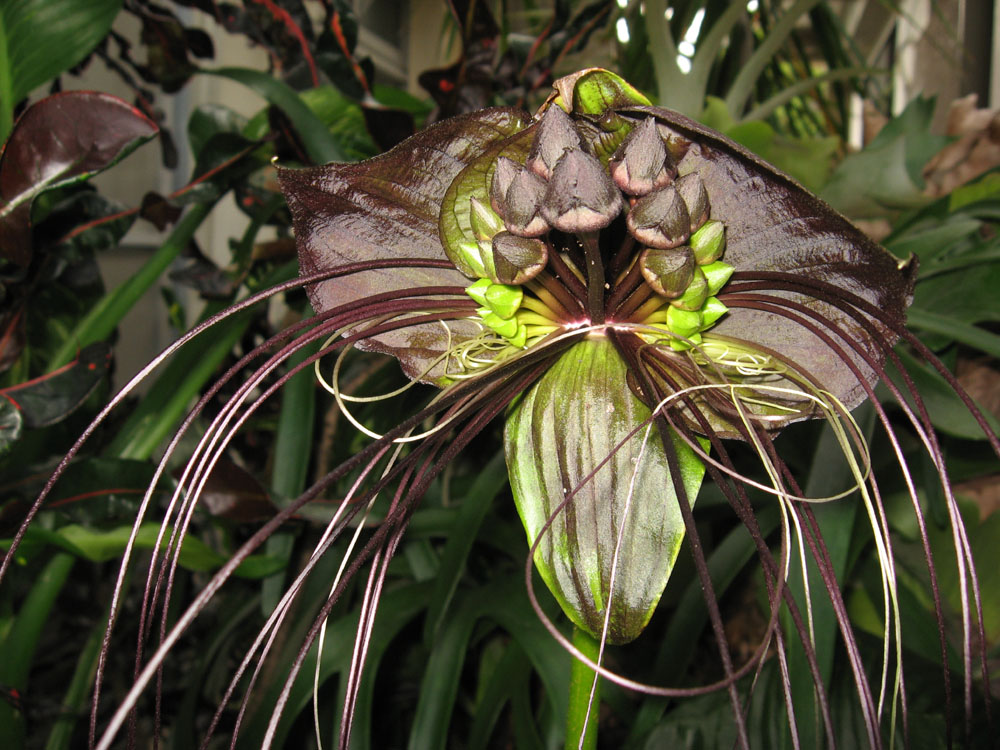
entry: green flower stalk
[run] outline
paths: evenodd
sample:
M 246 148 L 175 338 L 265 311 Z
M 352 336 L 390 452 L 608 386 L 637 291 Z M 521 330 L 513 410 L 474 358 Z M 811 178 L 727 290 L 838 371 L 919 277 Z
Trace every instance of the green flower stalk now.
M 817 714 L 829 745 L 837 733 L 811 640 L 811 609 L 798 603 L 784 583 L 793 560 L 814 559 L 836 614 L 869 746 L 878 747 L 897 729 L 897 706 L 906 704 L 893 552 L 878 484 L 850 411 L 869 398 L 897 455 L 924 541 L 923 512 L 891 422 L 873 395 L 879 381 L 894 394 L 942 477 L 960 573 L 966 716 L 971 716 L 973 649 L 983 639 L 977 577 L 935 435 L 914 388 L 895 386 L 885 373 L 897 363 L 891 347 L 901 338 L 931 358 L 904 329 L 916 268 L 891 256 L 799 185 L 716 132 L 652 103 L 609 71 L 590 69 L 559 80 L 538 114 L 494 108 L 442 121 L 368 162 L 278 171 L 298 238 L 301 278 L 205 322 L 164 354 L 273 292 L 304 284 L 317 317 L 275 336 L 245 357 L 207 393 L 165 454 L 157 478 L 198 413 L 238 372 L 249 371 L 197 444 L 166 510 L 163 527 L 172 529 L 167 555 L 152 554 L 139 636 L 143 645 L 159 606 L 163 637 L 149 658 L 140 644 L 134 686 L 105 727 L 97 748 L 107 749 L 178 640 L 229 577 L 282 524 L 336 483 L 351 480 L 319 543 L 237 668 L 206 737 L 207 742 L 245 677 L 254 691 L 263 660 L 306 580 L 336 543 L 345 554 L 272 712 L 264 744 L 269 748 L 307 651 L 323 636 L 326 620 L 364 564 L 369 570 L 350 670 L 345 675 L 340 747 L 348 747 L 358 688 L 388 567 L 419 501 L 435 477 L 491 420 L 502 418 L 510 484 L 531 550 L 525 573 L 530 588 L 532 563 L 577 632 L 576 643 L 598 643 L 596 659 L 583 653 L 536 607 L 553 636 L 594 672 L 635 690 L 675 698 L 719 688 L 728 692 L 739 744 L 748 747 L 744 703 L 736 685 L 774 650 L 784 669 L 791 638 L 801 641 L 815 684 Z M 338 383 L 342 355 L 351 347 L 395 356 L 410 380 L 437 386 L 436 396 L 383 435 L 355 421 L 373 440 L 264 524 L 175 621 L 167 621 L 167 604 L 180 541 L 211 471 L 239 427 L 296 372 L 337 355 L 329 387 L 348 415 L 353 398 Z M 882 578 L 886 652 L 880 675 L 866 670 L 818 525 L 772 439 L 784 426 L 816 417 L 829 421 L 871 522 Z M 655 612 L 685 538 L 702 588 L 724 678 L 704 689 L 643 685 L 604 667 L 605 646 L 635 640 Z M 716 484 L 755 542 L 768 593 L 771 617 L 753 660 L 733 665 L 692 508 L 706 477 Z M 774 495 L 782 513 L 780 550 L 769 547 L 746 492 L 748 486 Z M 743 441 L 758 454 L 767 482 L 742 477 L 728 455 L 727 439 Z M 369 534 L 364 525 L 379 494 L 392 496 L 387 513 Z M 276 380 L 270 377 L 292 354 L 319 345 L 319 350 Z M 815 709 L 794 704 L 788 676 L 782 682 L 790 713 Z M 1000 443 L 967 398 L 997 453 Z M 936 604 L 942 648 L 947 644 L 943 613 Z M 152 488 L 136 519 L 138 530 L 150 504 Z M 950 700 L 950 670 L 945 659 L 945 701 Z M 101 415 L 120 403 L 144 372 Z M 123 561 L 118 600 L 131 553 Z M 25 523 L 38 511 L 58 472 Z M 935 569 L 925 545 L 935 593 Z M 240 733 L 243 710 L 232 725 Z

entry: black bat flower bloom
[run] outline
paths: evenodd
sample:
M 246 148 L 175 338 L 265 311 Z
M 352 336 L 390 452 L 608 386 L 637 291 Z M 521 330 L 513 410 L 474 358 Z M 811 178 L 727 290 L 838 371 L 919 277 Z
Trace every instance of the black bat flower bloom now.
M 495 417 L 505 419 L 505 449 L 511 485 L 539 573 L 571 622 L 604 645 L 636 639 L 654 612 L 686 536 L 702 583 L 725 677 L 718 685 L 692 689 L 640 685 L 587 661 L 604 675 L 629 687 L 671 697 L 728 689 L 741 743 L 746 746 L 744 707 L 735 685 L 775 647 L 783 662 L 788 638 L 801 638 L 811 663 L 809 612 L 800 611 L 784 583 L 791 558 L 814 557 L 841 628 L 870 746 L 882 747 L 897 725 L 896 705 L 906 707 L 891 539 L 864 440 L 848 414 L 884 383 L 895 394 L 938 470 L 949 504 L 962 583 L 964 667 L 968 697 L 974 648 L 981 625 L 972 560 L 933 432 L 916 392 L 901 393 L 886 376 L 913 292 L 915 267 L 893 257 L 802 187 L 724 137 L 649 101 L 616 75 L 595 68 L 562 79 L 535 117 L 513 109 L 489 109 L 439 122 L 381 156 L 361 163 L 278 171 L 297 234 L 301 273 L 317 318 L 268 342 L 234 370 L 271 351 L 212 424 L 189 463 L 170 509 L 179 533 L 225 444 L 259 404 L 254 389 L 292 353 L 318 341 L 324 348 L 297 368 L 351 346 L 396 357 L 408 377 L 440 388 L 424 408 L 366 446 L 261 528 L 164 634 L 152 658 L 137 665 L 136 686 L 105 732 L 105 748 L 176 641 L 237 566 L 292 514 L 344 476 L 357 477 L 319 545 L 233 677 L 226 701 L 247 674 L 258 680 L 254 662 L 270 644 L 303 580 L 338 539 L 350 539 L 347 555 L 295 665 L 297 671 L 351 577 L 370 565 L 341 726 L 341 744 L 348 746 L 355 699 L 387 567 L 417 503 L 435 476 Z M 871 522 L 883 578 L 887 652 L 882 672 L 871 675 L 862 662 L 818 526 L 771 439 L 782 427 L 814 417 L 830 421 Z M 772 616 L 755 660 L 733 665 L 691 510 L 706 475 L 716 482 L 756 542 L 768 589 Z M 752 445 L 769 480 L 754 485 L 776 496 L 784 517 L 781 550 L 775 555 L 763 537 L 724 438 Z M 372 534 L 360 538 L 361 520 L 380 491 L 393 495 L 388 512 Z M 170 567 L 149 576 L 147 611 L 170 593 Z M 817 703 L 830 745 L 836 744 L 829 700 L 817 678 Z M 896 451 L 922 528 L 921 509 L 901 452 Z M 295 677 L 292 673 L 273 712 L 276 725 Z M 898 443 L 884 410 L 874 405 L 893 446 Z M 793 632 L 778 625 L 781 606 L 790 612 Z M 555 624 L 549 630 L 579 656 Z M 347 405 L 334 377 L 331 390 Z

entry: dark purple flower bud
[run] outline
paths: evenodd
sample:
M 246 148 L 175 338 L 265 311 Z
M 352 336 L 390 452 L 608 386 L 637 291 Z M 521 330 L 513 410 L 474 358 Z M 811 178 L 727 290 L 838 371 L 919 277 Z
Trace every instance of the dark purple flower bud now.
M 541 209 L 542 214 L 551 226 L 568 233 L 578 233 L 596 231 L 608 225 L 620 213 L 623 203 L 621 194 L 597 158 L 580 150 L 573 150 L 565 153 L 555 166 Z
M 632 195 L 641 196 L 670 183 L 676 177 L 676 168 L 669 156 L 663 141 L 657 129 L 654 118 L 650 117 L 635 126 L 611 158 L 609 164 L 609 171 L 615 183 L 625 192 Z
M 517 235 L 528 237 L 537 237 L 548 231 L 549 226 L 539 213 L 539 209 L 546 194 L 547 185 L 540 177 L 526 169 L 521 169 L 514 177 L 508 188 L 503 210 L 498 212 L 504 220 L 507 230 Z
M 643 251 L 639 259 L 641 273 L 649 285 L 659 294 L 671 299 L 679 297 L 683 294 L 694 277 L 695 261 L 693 253 L 688 246 L 667 249 L 659 248 L 648 248 Z
M 520 285 L 533 278 L 545 267 L 548 259 L 548 249 L 546 243 L 538 239 L 523 237 L 502 230 L 492 238 L 492 246 L 496 280 L 502 284 Z
M 710 209 L 708 196 L 703 182 L 697 173 L 691 173 L 679 178 L 675 181 L 674 185 L 684 201 L 690 217 L 690 231 L 694 233 L 708 218 Z
M 550 179 L 555 166 L 566 151 L 581 148 L 581 141 L 572 120 L 561 107 L 552 104 L 542 117 L 525 166 L 546 180 Z
M 689 238 L 691 221 L 685 201 L 672 184 L 638 199 L 629 212 L 627 218 L 627 225 L 631 234 L 644 245 L 664 249 L 676 247 L 684 243 Z
M 522 170 L 522 166 L 507 157 L 501 156 L 497 161 L 490 187 L 490 202 L 494 210 L 503 217 L 507 192 L 516 175 Z

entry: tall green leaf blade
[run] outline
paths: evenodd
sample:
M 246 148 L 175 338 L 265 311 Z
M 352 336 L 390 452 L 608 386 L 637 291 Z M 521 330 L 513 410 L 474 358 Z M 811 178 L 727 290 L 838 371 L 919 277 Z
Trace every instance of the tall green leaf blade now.
M 10 126 L 9 118 L 14 106 L 34 89 L 57 76 L 82 60 L 108 32 L 122 5 L 122 0 L 5 0 L 0 5 L 0 70 L 5 71 L 0 76 L 0 141 L 5 140 Z

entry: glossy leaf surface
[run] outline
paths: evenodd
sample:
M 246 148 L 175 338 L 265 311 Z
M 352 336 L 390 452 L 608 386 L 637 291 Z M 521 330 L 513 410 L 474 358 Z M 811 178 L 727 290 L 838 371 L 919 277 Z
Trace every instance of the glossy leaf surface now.
M 41 191 L 86 179 L 111 166 L 157 133 L 157 126 L 137 110 L 118 98 L 97 92 L 73 91 L 47 97 L 30 108 L 19 118 L 0 158 L 0 251 L 4 257 L 23 266 L 29 262 L 31 255 L 31 202 Z
M 625 643 L 635 638 L 646 625 L 666 585 L 685 532 L 663 444 L 655 427 L 644 444 L 642 429 L 615 452 L 617 445 L 650 417 L 650 410 L 625 387 L 626 365 L 606 337 L 581 341 L 562 356 L 514 409 L 506 422 L 505 439 L 508 467 L 515 500 L 531 544 L 542 534 L 534 557 L 537 568 L 567 615 L 579 626 L 600 637 L 610 600 L 609 643 Z M 698 457 L 677 438 L 672 445 L 677 454 L 689 503 L 694 501 L 705 471 Z M 545 531 L 547 520 L 574 489 L 576 494 Z M 611 459 L 588 479 L 605 456 Z M 612 563 L 620 540 L 617 564 Z
M 740 272 L 778 272 L 800 276 L 804 282 L 824 282 L 866 300 L 901 325 L 912 296 L 916 267 L 895 257 L 877 245 L 836 212 L 791 179 L 730 140 L 681 115 L 661 108 L 644 107 L 633 110 L 638 116 L 651 114 L 667 128 L 692 142 L 679 166 L 682 175 L 696 170 L 707 188 L 712 216 L 726 225 L 726 262 Z M 774 351 L 807 371 L 850 408 L 857 406 L 867 395 L 854 376 L 825 343 L 798 324 L 769 313 L 747 309 L 732 309 L 712 331 Z M 843 328 L 851 338 L 876 356 L 884 347 L 844 312 L 808 293 L 785 293 L 781 295 L 819 313 L 823 318 Z M 874 376 L 865 365 L 858 364 L 873 382 Z M 884 332 L 891 341 L 894 335 Z
M 279 178 L 291 209 L 298 242 L 301 273 L 309 274 L 359 260 L 421 258 L 446 260 L 438 232 L 439 212 L 448 187 L 461 170 L 495 140 L 506 137 L 520 128 L 525 115 L 514 109 L 492 109 L 450 119 L 420 132 L 386 154 L 358 164 L 335 164 L 299 170 L 279 169 Z M 465 287 L 469 280 L 457 270 L 408 268 L 372 271 L 323 282 L 309 289 L 310 301 L 317 312 L 388 291 L 439 285 Z M 433 381 L 435 373 L 425 374 L 426 367 L 448 346 L 448 337 L 441 325 L 425 325 L 397 334 L 385 334 L 365 341 L 360 348 L 394 354 L 409 376 Z M 477 333 L 474 324 L 450 324 L 453 342 Z
M 0 105 L 0 118 L 6 118 L 16 104 L 37 87 L 56 77 L 85 58 L 108 32 L 122 5 L 122 0 L 5 0 L 0 5 Z M 10 123 L 0 122 L 0 141 L 6 134 L 5 128 Z
M 86 347 L 73 362 L 44 376 L 0 391 L 5 398 L 15 404 L 22 415 L 25 427 L 34 428 L 55 424 L 80 406 L 108 373 L 112 360 L 110 347 L 102 342 Z

